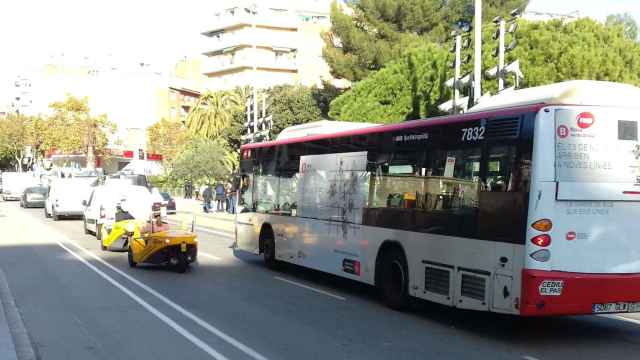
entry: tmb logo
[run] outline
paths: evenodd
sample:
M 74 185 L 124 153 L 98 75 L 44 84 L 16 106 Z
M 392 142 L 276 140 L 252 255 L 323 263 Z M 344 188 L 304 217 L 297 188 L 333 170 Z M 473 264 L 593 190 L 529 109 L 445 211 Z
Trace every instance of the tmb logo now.
M 569 130 L 567 126 L 563 125 L 558 126 L 558 127 L 556 132 L 558 137 L 562 139 L 566 138 L 569 134 Z
M 581 112 L 577 117 L 577 126 L 582 129 L 586 129 L 592 126 L 595 122 L 595 118 L 593 114 L 589 112 Z

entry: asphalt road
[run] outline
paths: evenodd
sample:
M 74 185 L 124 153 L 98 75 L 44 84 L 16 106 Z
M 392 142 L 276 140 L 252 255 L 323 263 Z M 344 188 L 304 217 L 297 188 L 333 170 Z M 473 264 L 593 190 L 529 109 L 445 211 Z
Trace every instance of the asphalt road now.
M 41 209 L 20 209 L 17 203 L 0 203 L 0 267 L 4 272 L 35 349 L 40 359 L 291 359 L 632 359 L 640 358 L 640 320 L 596 316 L 528 319 L 452 309 L 426 302 L 417 302 L 412 311 L 404 313 L 393 311 L 379 303 L 374 291 L 369 287 L 313 271 L 287 266 L 278 271 L 267 270 L 258 256 L 235 257 L 229 247 L 232 242 L 230 233 L 199 229 L 200 262 L 183 275 L 158 267 L 128 268 L 126 254 L 101 251 L 95 237 L 83 234 L 81 220 L 45 220 Z

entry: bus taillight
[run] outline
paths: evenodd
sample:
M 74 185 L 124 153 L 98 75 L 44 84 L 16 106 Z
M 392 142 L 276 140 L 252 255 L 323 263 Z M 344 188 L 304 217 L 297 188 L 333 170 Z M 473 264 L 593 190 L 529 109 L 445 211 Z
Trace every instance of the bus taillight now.
M 535 236 L 531 240 L 531 242 L 536 245 L 542 247 L 546 247 L 550 245 L 551 241 L 551 237 L 547 234 L 543 234 Z
M 536 221 L 530 226 L 536 230 L 543 232 L 547 232 L 551 230 L 553 225 L 551 220 L 549 219 L 541 219 Z

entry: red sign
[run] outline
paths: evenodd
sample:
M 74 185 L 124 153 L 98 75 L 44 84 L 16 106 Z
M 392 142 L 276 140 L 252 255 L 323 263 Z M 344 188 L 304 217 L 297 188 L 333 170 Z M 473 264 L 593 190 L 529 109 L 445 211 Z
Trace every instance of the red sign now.
M 163 158 L 161 154 L 149 153 L 147 153 L 147 159 L 150 160 L 161 161 Z
M 563 125 L 559 125 L 557 129 L 557 136 L 562 139 L 566 138 L 569 134 L 569 130 L 567 126 Z
M 566 240 L 571 241 L 576 239 L 576 233 L 574 231 L 571 231 L 567 232 L 566 236 Z
M 595 121 L 595 118 L 593 114 L 588 112 L 582 112 L 584 113 L 580 113 L 577 117 L 577 123 L 578 127 L 582 129 L 586 129 L 593 125 Z
M 125 150 L 122 152 L 122 156 L 126 158 L 133 158 L 134 156 L 134 152 L 131 150 Z

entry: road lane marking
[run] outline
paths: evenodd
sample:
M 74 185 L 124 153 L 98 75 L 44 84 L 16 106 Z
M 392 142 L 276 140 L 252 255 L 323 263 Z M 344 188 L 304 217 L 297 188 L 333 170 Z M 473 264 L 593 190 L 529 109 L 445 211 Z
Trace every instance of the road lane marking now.
M 627 318 L 619 315 L 604 314 L 606 315 L 600 315 L 600 316 L 612 319 L 617 320 L 623 321 L 631 323 L 638 325 L 640 325 L 640 320 L 636 319 Z
M 211 259 L 217 261 L 222 261 L 223 259 L 214 255 L 209 254 L 204 252 L 198 251 L 198 256 L 203 256 Z
M 156 297 L 175 310 L 196 323 L 213 334 L 217 336 L 228 343 L 249 356 L 257 360 L 267 360 L 267 358 L 257 352 L 256 351 L 215 327 L 199 317 L 177 304 L 158 292 L 112 265 L 90 251 L 81 246 L 71 239 L 68 239 L 69 242 L 89 256 L 144 290 Z
M 196 336 L 178 324 L 166 315 L 136 295 L 131 291 L 119 283 L 114 279 L 90 263 L 81 256 L 70 249 L 58 240 L 54 241 L 65 250 L 108 282 L 120 290 L 148 311 L 184 337 L 192 343 L 212 357 L 219 360 L 229 360 L 228 358 L 218 352 Z
M 194 230 L 199 231 L 211 234 L 216 235 L 227 238 L 234 238 L 234 237 L 233 233 L 208 229 L 200 226 L 196 226 Z M 172 225 L 179 225 L 178 223 L 174 221 L 170 221 L 171 226 Z
M 526 355 L 521 357 L 523 358 L 521 359 L 526 360 L 539 360 L 538 358 L 531 356 Z
M 309 286 L 301 283 L 277 276 L 274 276 L 275 279 L 294 285 L 303 288 L 322 294 L 326 295 L 339 300 L 345 301 L 347 299 L 343 297 L 342 296 L 336 295 L 326 291 Z

